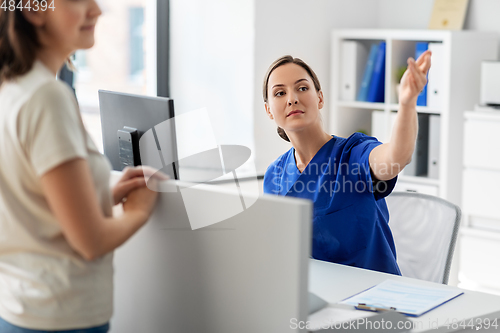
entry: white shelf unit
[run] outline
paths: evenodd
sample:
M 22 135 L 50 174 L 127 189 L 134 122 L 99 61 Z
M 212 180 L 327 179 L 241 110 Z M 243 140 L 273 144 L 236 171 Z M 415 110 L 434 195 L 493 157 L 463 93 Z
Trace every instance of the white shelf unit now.
M 437 195 L 459 205 L 461 201 L 462 181 L 462 161 L 463 113 L 479 101 L 480 69 L 481 61 L 497 59 L 498 37 L 495 33 L 465 31 L 411 30 L 346 29 L 332 31 L 331 102 L 328 130 L 333 134 L 346 137 L 357 131 L 363 131 L 371 135 L 371 114 L 373 110 L 383 111 L 387 130 L 386 137 L 390 137 L 391 123 L 391 113 L 398 111 L 396 91 L 397 80 L 394 74 L 399 67 L 407 64 L 408 57 L 414 57 L 416 42 L 434 42 L 443 44 L 441 102 L 439 110 L 426 107 L 417 107 L 417 112 L 440 115 L 439 179 L 432 179 L 425 177 L 413 177 L 400 175 L 396 190 L 407 190 Z M 385 88 L 384 103 L 372 103 L 340 100 L 341 78 L 341 49 L 342 41 L 355 41 L 364 45 L 368 50 L 371 43 L 386 41 Z
M 491 112 L 465 112 L 464 133 L 464 142 L 463 203 L 462 207 L 463 213 L 463 221 L 460 236 L 461 241 L 460 254 L 460 287 L 500 294 L 500 237 L 500 152 L 495 145 L 500 128 L 500 110 Z

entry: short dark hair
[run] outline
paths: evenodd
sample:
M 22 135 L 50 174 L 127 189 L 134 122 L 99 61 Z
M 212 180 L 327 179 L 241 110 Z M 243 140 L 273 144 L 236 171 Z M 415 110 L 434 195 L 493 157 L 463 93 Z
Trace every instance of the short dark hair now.
M 269 79 L 272 72 L 277 68 L 281 66 L 289 63 L 293 63 L 300 66 L 305 69 L 311 78 L 313 82 L 316 91 L 320 92 L 321 86 L 319 80 L 317 76 L 310 66 L 308 65 L 302 60 L 298 58 L 295 58 L 290 55 L 286 55 L 279 58 L 272 63 L 268 69 L 265 75 L 263 85 L 263 98 L 265 103 L 269 102 L 268 101 L 268 89 Z M 277 131 L 280 137 L 286 141 L 290 141 L 284 130 L 278 126 Z
M 34 26 L 26 20 L 20 9 L 17 8 L 17 4 L 23 0 L 16 0 L 16 8 L 12 11 L 7 8 L 0 9 L 0 83 L 2 82 L 24 74 L 30 71 L 36 59 L 36 54 L 40 47 L 40 43 Z

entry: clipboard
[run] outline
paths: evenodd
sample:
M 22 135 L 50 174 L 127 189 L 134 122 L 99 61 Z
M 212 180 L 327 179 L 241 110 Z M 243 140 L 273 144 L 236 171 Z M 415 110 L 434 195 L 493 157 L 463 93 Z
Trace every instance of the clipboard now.
M 401 282 L 394 280 L 387 280 L 366 290 L 350 297 L 338 303 L 354 306 L 356 309 L 368 311 L 394 311 L 412 317 L 418 317 L 450 301 L 465 293 L 456 288 L 441 286 L 443 287 L 429 287 L 405 282 Z

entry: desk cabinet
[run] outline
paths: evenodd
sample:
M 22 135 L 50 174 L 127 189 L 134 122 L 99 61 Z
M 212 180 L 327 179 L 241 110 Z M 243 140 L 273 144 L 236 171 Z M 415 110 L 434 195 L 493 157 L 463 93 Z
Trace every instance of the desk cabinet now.
M 460 286 L 480 290 L 500 293 L 500 155 L 500 149 L 497 142 L 500 131 L 500 112 L 465 112 L 464 135 L 463 209 L 463 225 L 460 235 Z

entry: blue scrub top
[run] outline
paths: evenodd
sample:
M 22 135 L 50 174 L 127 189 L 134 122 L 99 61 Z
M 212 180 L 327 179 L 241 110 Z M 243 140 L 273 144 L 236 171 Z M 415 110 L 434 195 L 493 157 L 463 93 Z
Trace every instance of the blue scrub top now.
M 394 242 L 388 223 L 389 215 L 384 197 L 391 193 L 395 185 L 397 177 L 387 181 L 376 181 L 371 174 L 369 162 L 369 155 L 373 148 L 381 144 L 377 139 L 360 133 L 355 133 L 348 138 L 334 137 L 322 146 L 301 174 L 296 165 L 293 147 L 281 156 L 268 167 L 264 179 L 264 193 L 308 199 L 314 202 L 312 257 L 316 259 L 400 275 L 400 271 L 396 261 L 396 254 Z

